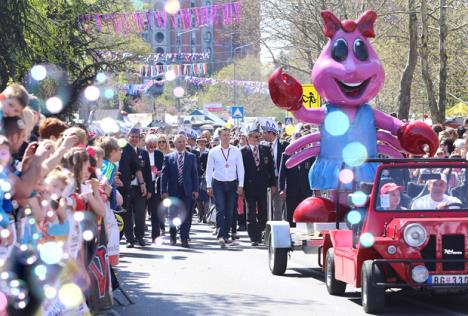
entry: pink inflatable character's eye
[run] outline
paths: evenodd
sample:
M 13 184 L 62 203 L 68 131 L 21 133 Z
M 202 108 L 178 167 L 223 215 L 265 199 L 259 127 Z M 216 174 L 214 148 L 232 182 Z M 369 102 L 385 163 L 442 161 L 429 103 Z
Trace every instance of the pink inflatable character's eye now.
M 335 61 L 340 62 L 344 61 L 347 58 L 348 54 L 348 47 L 347 43 L 344 39 L 340 38 L 341 39 L 338 39 L 334 42 L 331 54 L 332 57 Z
M 353 46 L 353 50 L 356 57 L 358 59 L 361 61 L 363 61 L 367 60 L 369 56 L 367 47 L 364 42 L 360 39 L 358 39 L 360 38 L 356 39 Z

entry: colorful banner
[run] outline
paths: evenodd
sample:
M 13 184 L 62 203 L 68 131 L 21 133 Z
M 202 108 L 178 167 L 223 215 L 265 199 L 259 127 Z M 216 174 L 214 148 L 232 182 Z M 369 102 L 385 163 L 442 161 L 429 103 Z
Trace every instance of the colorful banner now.
M 135 54 L 128 52 L 118 52 L 105 51 L 100 52 L 103 59 L 107 61 L 113 61 L 128 58 L 132 59 L 145 64 L 170 63 L 185 62 L 197 62 L 205 61 L 210 59 L 210 54 L 206 53 L 168 53 L 158 54 L 140 55 L 136 56 Z
M 221 24 L 226 26 L 240 23 L 240 18 L 241 6 L 240 2 L 232 2 L 234 3 L 218 4 L 209 6 L 188 8 L 181 9 L 177 14 L 173 15 L 161 10 L 151 10 L 143 12 L 119 13 L 102 14 L 98 13 L 90 13 L 79 16 L 79 23 L 80 29 L 84 32 L 88 32 L 95 31 L 105 33 L 115 33 L 120 34 L 135 33 L 139 33 L 156 28 L 166 28 L 172 26 L 175 30 L 179 27 L 183 30 L 189 30 L 195 27 L 197 28 L 201 26 Z
M 182 64 L 160 65 L 138 65 L 138 72 L 141 77 L 150 78 L 155 78 L 159 76 L 164 74 L 169 71 L 173 71 L 177 76 L 202 76 L 208 74 L 208 68 L 206 63 L 194 63 L 190 64 Z

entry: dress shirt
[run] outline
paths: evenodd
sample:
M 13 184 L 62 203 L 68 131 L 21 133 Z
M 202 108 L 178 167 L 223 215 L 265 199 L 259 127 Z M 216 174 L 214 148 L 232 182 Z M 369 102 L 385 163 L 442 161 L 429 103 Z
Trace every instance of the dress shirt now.
M 150 164 L 151 169 L 152 181 L 155 181 L 156 179 L 156 174 L 154 174 L 152 169 L 155 164 L 154 157 L 154 152 L 151 153 L 149 152 L 148 151 Z
M 244 187 L 244 166 L 241 151 L 236 147 L 230 145 L 228 149 L 222 149 L 220 144 L 209 151 L 208 156 L 206 174 L 207 188 L 211 188 L 213 179 L 224 182 L 238 180 L 239 182 L 239 187 Z M 227 163 L 230 167 L 225 167 Z M 228 160 L 226 161 L 225 156 Z
M 131 181 L 130 185 L 131 184 L 133 186 L 138 186 L 138 180 L 136 174 L 135 175 L 135 179 Z M 137 159 L 138 157 L 138 148 L 136 147 L 132 147 L 135 151 L 137 155 Z M 140 163 L 139 160 L 138 163 Z
M 278 176 L 278 171 L 277 167 L 279 162 L 278 163 L 277 157 L 278 139 L 277 137 L 271 144 L 271 148 L 272 152 L 274 166 L 275 176 Z

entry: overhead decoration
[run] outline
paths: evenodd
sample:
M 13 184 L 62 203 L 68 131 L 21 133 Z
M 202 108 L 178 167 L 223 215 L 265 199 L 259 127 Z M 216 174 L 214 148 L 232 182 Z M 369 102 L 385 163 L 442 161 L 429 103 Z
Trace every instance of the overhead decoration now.
M 185 80 L 195 85 L 208 85 L 225 84 L 231 86 L 235 86 L 244 88 L 244 92 L 249 93 L 254 93 L 267 94 L 269 93 L 268 86 L 266 82 L 255 81 L 235 80 L 223 80 L 211 78 L 205 78 L 185 76 Z
M 151 78 L 155 78 L 164 74 L 169 71 L 173 71 L 177 76 L 191 76 L 195 75 L 199 76 L 208 74 L 208 69 L 206 63 L 194 63 L 190 64 L 182 64 L 160 65 L 138 65 L 138 72 L 141 77 Z
M 90 32 L 95 31 L 105 33 L 115 33 L 119 34 L 136 33 L 141 33 L 148 30 L 166 28 L 172 26 L 175 30 L 179 27 L 183 30 L 188 30 L 202 26 L 220 24 L 225 26 L 240 23 L 240 18 L 241 6 L 240 2 L 231 2 L 233 3 L 217 4 L 200 7 L 187 8 L 179 10 L 177 14 L 172 15 L 162 10 L 151 10 L 143 12 L 115 13 L 101 14 L 103 13 L 90 13 L 79 16 L 79 22 L 80 29 L 84 32 Z
M 123 59 L 128 58 L 138 61 L 145 64 L 170 63 L 175 63 L 180 61 L 185 62 L 198 62 L 205 61 L 210 59 L 210 54 L 206 53 L 170 53 L 139 55 L 135 55 L 134 53 L 126 52 L 117 52 L 107 51 L 101 53 L 102 57 L 106 60 L 111 61 Z

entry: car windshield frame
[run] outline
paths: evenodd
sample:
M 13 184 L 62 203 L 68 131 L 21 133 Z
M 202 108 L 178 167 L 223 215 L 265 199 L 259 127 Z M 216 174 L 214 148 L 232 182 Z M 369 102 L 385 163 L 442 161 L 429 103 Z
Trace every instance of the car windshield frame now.
M 408 209 L 393 210 L 389 209 L 382 209 L 379 204 L 380 202 L 380 192 L 381 186 L 382 174 L 384 170 L 395 169 L 399 170 L 422 169 L 452 169 L 456 168 L 465 169 L 465 181 L 467 181 L 468 175 L 468 163 L 456 163 L 449 161 L 445 163 L 420 163 L 388 164 L 384 164 L 380 165 L 377 174 L 377 178 L 375 182 L 375 186 L 372 191 L 373 196 L 370 198 L 373 200 L 372 207 L 376 212 L 391 213 L 405 213 L 407 214 L 419 212 L 468 212 L 468 206 L 463 208 L 455 209 L 454 208 L 438 210 L 436 209 L 419 209 L 415 210 L 411 209 L 412 204 L 408 206 Z M 406 183 L 406 189 L 408 184 Z M 414 197 L 412 201 L 414 203 Z

